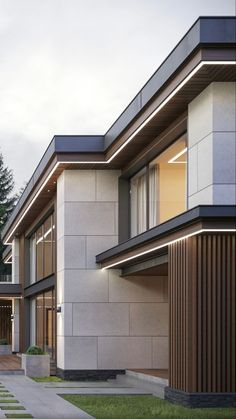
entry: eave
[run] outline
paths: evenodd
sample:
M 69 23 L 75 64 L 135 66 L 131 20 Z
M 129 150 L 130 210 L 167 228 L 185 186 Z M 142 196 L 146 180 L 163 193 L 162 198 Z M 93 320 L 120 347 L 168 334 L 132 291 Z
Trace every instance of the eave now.
M 113 268 L 117 269 L 124 268 L 156 256 L 168 253 L 168 245 L 177 241 L 199 234 L 206 232 L 211 233 L 227 232 L 235 234 L 236 230 L 236 206 L 198 206 L 171 219 L 162 224 L 132 238 L 127 241 L 96 256 L 96 262 L 104 269 Z
M 55 195 L 57 179 L 64 169 L 86 169 L 90 170 L 99 169 L 119 169 L 124 170 L 134 159 L 138 155 L 156 139 L 160 137 L 171 124 L 187 111 L 188 105 L 193 99 L 213 81 L 236 81 L 235 65 L 236 61 L 235 34 L 233 30 L 236 20 L 235 18 L 200 18 L 193 26 L 151 78 L 105 135 L 95 136 L 55 136 L 46 151 L 2 233 L 4 242 L 10 244 L 14 236 L 22 234 L 32 221 Z M 212 33 L 208 33 L 206 29 L 209 22 L 215 28 Z

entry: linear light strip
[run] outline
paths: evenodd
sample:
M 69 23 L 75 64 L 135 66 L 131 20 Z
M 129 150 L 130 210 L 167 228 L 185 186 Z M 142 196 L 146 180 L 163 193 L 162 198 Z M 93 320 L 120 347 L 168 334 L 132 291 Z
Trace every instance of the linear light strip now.
M 169 160 L 168 163 L 185 163 L 184 161 L 178 162 L 176 162 L 177 159 L 187 152 L 187 147 L 185 147 L 185 148 Z
M 8 256 L 4 263 L 5 264 L 12 264 L 12 261 L 9 260 L 12 258 L 12 254 Z
M 4 243 L 5 245 L 12 244 L 9 241 L 10 238 L 17 228 L 25 216 L 28 212 L 31 207 L 38 197 L 41 192 L 48 182 L 53 174 L 61 163 L 57 162 L 54 167 L 49 174 L 43 183 L 34 197 L 28 206 L 25 210 L 14 228 L 7 238 L 5 243 Z
M 165 247 L 169 245 L 173 244 L 193 236 L 200 234 L 204 232 L 236 232 L 236 229 L 201 229 L 189 234 L 168 242 L 162 245 L 160 245 L 139 253 L 133 256 L 131 256 L 127 258 L 125 258 L 118 262 L 116 262 L 107 266 L 103 267 L 102 270 L 105 270 L 115 266 L 121 265 L 120 264 L 134 259 Z
M 149 116 L 127 139 L 112 155 L 108 160 L 104 161 L 65 161 L 57 162 L 56 164 L 46 179 L 29 205 L 26 209 L 18 222 L 12 231 L 9 235 L 4 243 L 5 245 L 11 244 L 9 241 L 10 238 L 15 231 L 39 195 L 45 186 L 52 175 L 60 164 L 108 164 L 129 144 L 132 140 L 154 117 L 158 113 L 176 94 L 204 65 L 235 65 L 236 61 L 203 61 L 198 64 L 172 92 L 169 95 Z

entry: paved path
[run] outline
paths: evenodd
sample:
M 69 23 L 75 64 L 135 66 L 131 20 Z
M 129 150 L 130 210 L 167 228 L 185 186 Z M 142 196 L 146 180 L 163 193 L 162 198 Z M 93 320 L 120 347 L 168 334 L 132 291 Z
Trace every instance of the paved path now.
M 49 391 L 43 386 L 27 377 L 18 375 L 1 375 L 0 378 L 1 383 L 14 395 L 16 400 L 27 409 L 27 412 L 31 413 L 35 419 L 91 419 L 92 417 L 80 409 L 79 409 L 63 399 L 55 392 Z
M 132 380 L 128 380 L 126 376 L 121 376 L 121 380 L 112 380 L 101 382 L 44 382 L 38 383 L 27 377 L 19 375 L 0 375 L 0 381 L 11 394 L 14 395 L 14 399 L 19 401 L 20 404 L 26 408 L 25 412 L 32 414 L 35 419 L 91 419 L 92 417 L 85 412 L 79 409 L 63 399 L 60 395 L 67 394 L 94 395 L 147 395 L 154 394 L 152 385 L 147 388 L 142 384 L 138 384 Z M 0 410 L 0 419 L 5 417 Z M 14 405 L 12 405 L 13 409 L 14 411 Z M 19 411 L 16 413 L 22 413 Z

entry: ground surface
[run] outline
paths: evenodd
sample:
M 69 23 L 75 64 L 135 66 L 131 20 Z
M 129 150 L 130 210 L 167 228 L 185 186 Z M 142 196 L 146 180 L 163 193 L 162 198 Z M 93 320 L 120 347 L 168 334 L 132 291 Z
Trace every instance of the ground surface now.
M 68 401 L 72 403 L 76 406 L 82 409 L 97 419 L 155 419 L 180 419 L 184 418 L 197 419 L 231 419 L 235 419 L 236 415 L 236 409 L 189 409 L 173 405 L 165 401 L 153 396 L 83 396 L 74 394 L 72 395 L 64 395 L 63 397 Z
M 0 371 L 9 371 L 16 370 L 16 371 L 21 369 L 21 358 L 15 355 L 1 355 L 0 358 Z

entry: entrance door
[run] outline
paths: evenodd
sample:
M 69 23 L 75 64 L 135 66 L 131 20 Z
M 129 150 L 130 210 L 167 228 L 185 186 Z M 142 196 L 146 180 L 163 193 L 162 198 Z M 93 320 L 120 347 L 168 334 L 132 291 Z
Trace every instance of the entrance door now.
M 6 339 L 9 346 L 10 344 L 11 346 L 12 338 L 12 324 L 11 320 L 12 308 L 12 301 L 10 300 L 0 300 L 0 339 Z

